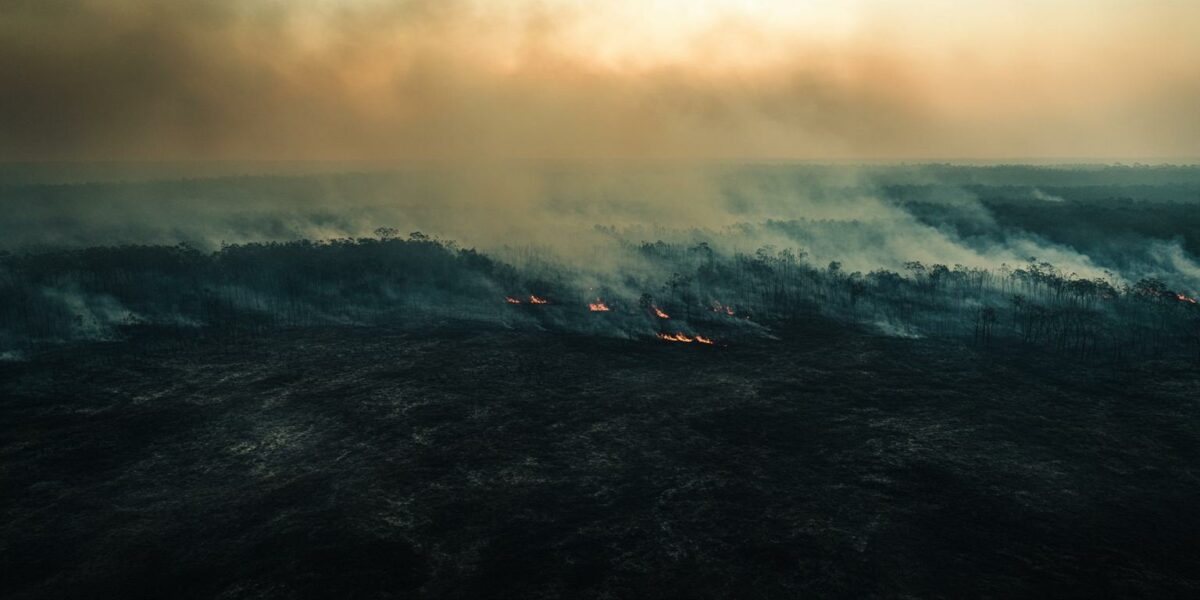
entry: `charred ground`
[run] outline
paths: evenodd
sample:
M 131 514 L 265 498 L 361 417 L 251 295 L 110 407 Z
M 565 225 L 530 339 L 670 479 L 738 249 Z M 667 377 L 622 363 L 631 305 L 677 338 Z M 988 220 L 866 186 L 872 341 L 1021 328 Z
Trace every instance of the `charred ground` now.
M 146 331 L 125 341 L 53 347 L 22 362 L 0 364 L 3 539 L 0 554 L 7 597 L 558 597 L 969 596 L 1183 596 L 1197 593 L 1200 482 L 1193 473 L 1200 447 L 1200 377 L 1186 361 L 1086 364 L 1045 352 L 1012 353 L 943 341 L 888 338 L 814 318 L 753 340 L 713 347 L 546 332 L 444 326 L 421 331 L 350 327 L 285 329 L 249 335 L 227 332 L 187 338 Z
M 1194 472 L 1200 453 L 1200 263 L 1196 262 L 1198 167 L 926 167 L 871 168 L 768 166 L 670 176 L 635 172 L 592 187 L 556 171 L 514 224 L 490 197 L 457 199 L 435 174 L 415 172 L 0 186 L 0 522 L 0 596 L 17 598 L 734 597 L 1187 597 L 1199 595 L 1200 483 Z M 499 236 L 477 249 L 415 230 L 441 223 Z M 673 184 L 698 178 L 717 185 L 713 194 Z M 659 217 L 671 227 L 628 225 Z

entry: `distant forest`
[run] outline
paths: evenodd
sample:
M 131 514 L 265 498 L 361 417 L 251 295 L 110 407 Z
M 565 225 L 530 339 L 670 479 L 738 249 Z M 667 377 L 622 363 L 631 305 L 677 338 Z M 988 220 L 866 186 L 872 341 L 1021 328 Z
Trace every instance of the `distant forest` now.
M 846 272 L 839 263 L 811 264 L 803 252 L 763 248 L 753 253 L 720 254 L 705 243 L 686 245 L 658 242 L 627 245 L 624 250 L 650 264 L 662 277 L 623 275 L 619 287 L 584 288 L 570 272 L 545 268 L 529 273 L 476 251 L 416 233 L 403 237 L 385 228 L 370 238 L 230 245 L 209 253 L 187 246 L 118 246 L 0 255 L 0 321 L 5 347 L 10 352 L 30 350 L 41 344 L 84 338 L 114 338 L 138 327 L 187 336 L 214 329 L 255 330 L 328 324 L 410 326 L 447 322 L 558 329 L 598 334 L 689 341 L 697 336 L 729 343 L 770 334 L 771 326 L 820 318 L 902 337 L 961 338 L 984 347 L 1024 345 L 1082 359 L 1129 360 L 1185 352 L 1200 361 L 1200 307 L 1195 298 L 1149 277 L 1127 285 L 1073 276 L 1048 263 L 1034 261 L 993 270 L 955 265 L 907 263 L 902 271 Z

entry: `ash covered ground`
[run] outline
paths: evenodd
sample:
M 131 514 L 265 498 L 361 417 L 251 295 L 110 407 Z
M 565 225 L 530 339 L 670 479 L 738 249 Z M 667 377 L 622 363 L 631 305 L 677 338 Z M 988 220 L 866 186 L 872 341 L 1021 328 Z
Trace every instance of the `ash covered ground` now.
M 0 573 L 0 595 L 13 598 L 719 597 L 851 596 L 855 597 L 1188 596 L 1200 593 L 1199 515 L 1200 377 L 1192 363 L 1169 358 L 1116 365 L 1061 360 L 1051 355 L 960 346 L 943 340 L 890 338 L 816 319 L 764 337 L 716 346 L 445 325 L 417 331 L 361 327 L 304 328 L 246 335 L 227 332 L 183 339 L 157 334 L 52 347 L 21 362 L 0 363 Z

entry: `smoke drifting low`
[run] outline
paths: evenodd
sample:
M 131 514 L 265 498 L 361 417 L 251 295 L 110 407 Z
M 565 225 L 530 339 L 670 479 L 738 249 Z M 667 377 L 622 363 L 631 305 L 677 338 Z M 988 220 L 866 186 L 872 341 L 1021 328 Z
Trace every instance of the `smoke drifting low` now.
M 475 166 L 471 168 L 412 168 L 362 172 L 60 185 L 11 185 L 0 189 L 0 199 L 9 210 L 1 221 L 4 250 L 184 242 L 208 250 L 235 243 L 372 236 L 378 227 L 394 227 L 403 235 L 415 230 L 507 259 L 531 254 L 600 280 L 612 280 L 636 266 L 619 246 L 657 241 L 684 244 L 705 243 L 726 254 L 754 252 L 763 247 L 801 251 L 818 265 L 837 260 L 848 271 L 901 268 L 909 261 L 989 268 L 1027 263 L 1031 256 L 1083 277 L 1114 276 L 1118 282 L 1159 275 L 1191 289 L 1200 288 L 1194 239 L 1180 239 L 1200 181 L 1195 168 L 940 168 L 625 164 L 608 166 Z M 1121 198 L 1131 194 L 1164 200 L 1146 207 L 1140 231 L 1092 196 Z M 1011 203 L 1032 212 L 1031 220 L 1015 222 L 1005 216 Z M 1009 199 L 1000 205 L 982 199 L 999 195 Z
M 707 164 L 597 167 L 415 168 L 370 172 L 59 185 L 37 184 L 0 187 L 0 200 L 8 209 L 0 227 L 8 254 L 0 251 L 0 348 L 24 352 L 45 341 L 118 336 L 125 328 L 147 326 L 192 330 L 341 324 L 425 327 L 442 323 L 472 324 L 684 343 L 767 338 L 780 325 L 819 317 L 897 337 L 1003 338 L 1119 355 L 1131 346 L 1151 355 L 1169 344 L 1185 347 L 1200 288 L 1195 195 L 1200 189 L 1200 172 L 1194 167 L 1045 168 L 741 166 Z M 589 304 L 604 304 L 613 310 L 588 311 Z

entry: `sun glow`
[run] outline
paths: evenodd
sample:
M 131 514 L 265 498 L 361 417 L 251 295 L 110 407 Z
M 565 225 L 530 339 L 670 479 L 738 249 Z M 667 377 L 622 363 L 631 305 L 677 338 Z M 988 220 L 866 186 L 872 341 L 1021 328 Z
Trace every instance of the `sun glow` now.
M 822 0 L 710 0 L 701 2 L 681 0 L 618 0 L 601 3 L 585 3 L 559 0 L 540 4 L 556 29 L 552 40 L 574 58 L 581 59 L 610 71 L 634 71 L 683 66 L 693 70 L 723 70 L 761 64 L 789 51 L 781 41 L 794 36 L 803 36 L 806 40 L 840 38 L 856 29 L 856 11 L 851 3 Z

